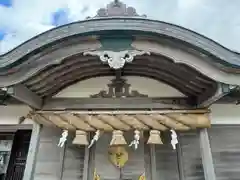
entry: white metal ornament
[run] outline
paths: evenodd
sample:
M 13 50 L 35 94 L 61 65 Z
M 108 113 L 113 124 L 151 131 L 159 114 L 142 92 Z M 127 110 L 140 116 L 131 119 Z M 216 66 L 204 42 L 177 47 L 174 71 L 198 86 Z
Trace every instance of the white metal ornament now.
M 171 136 L 172 140 L 171 138 L 171 144 L 174 150 L 176 149 L 176 145 L 178 144 L 177 134 L 174 130 L 170 130 L 171 132 Z
M 97 142 L 100 136 L 100 130 L 97 130 L 95 133 L 95 134 L 90 143 L 88 147 L 89 148 L 91 148 L 95 142 Z
M 150 52 L 141 51 L 137 50 L 125 50 L 123 51 L 117 51 L 119 52 L 111 51 L 94 51 L 84 52 L 83 55 L 87 56 L 85 55 L 99 56 L 100 60 L 104 63 L 107 63 L 111 68 L 116 69 L 122 69 L 126 62 L 127 63 L 131 63 L 134 59 L 135 56 L 148 54 L 149 56 L 150 54 Z
M 63 147 L 67 139 L 68 135 L 68 130 L 63 130 L 61 138 L 59 140 L 58 146 L 61 147 Z
M 134 147 L 135 151 L 138 147 L 140 138 L 140 131 L 136 130 L 134 132 L 134 140 L 132 141 L 131 142 L 129 146 L 130 146 L 130 147 L 134 145 Z

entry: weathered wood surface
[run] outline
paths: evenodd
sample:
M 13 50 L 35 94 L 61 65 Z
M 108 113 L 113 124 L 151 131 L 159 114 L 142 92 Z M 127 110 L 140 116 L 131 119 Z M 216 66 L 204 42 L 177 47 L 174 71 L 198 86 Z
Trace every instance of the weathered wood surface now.
M 61 157 L 63 153 L 61 152 L 65 149 L 64 148 L 60 148 L 57 146 L 60 135 L 61 134 L 60 129 L 43 127 L 40 134 L 40 139 L 38 153 L 36 159 L 36 163 L 34 176 L 34 180 L 40 180 L 44 179 L 51 180 L 60 180 L 61 175 L 60 170 L 61 172 Z
M 162 137 L 164 145 L 162 145 L 156 146 L 156 153 L 155 151 L 156 157 L 156 170 L 157 174 L 156 175 L 157 179 L 153 179 L 156 180 L 160 179 L 163 180 L 170 180 L 168 179 L 175 180 L 179 180 L 178 164 L 177 159 L 177 155 L 176 151 L 172 149 L 170 142 L 170 140 L 169 133 L 164 133 Z
M 93 165 L 96 170 L 97 174 L 101 176 L 104 179 L 119 179 L 120 175 L 120 171 L 110 163 L 108 156 L 108 153 L 109 143 L 111 140 L 111 134 L 103 134 L 100 138 L 96 145 L 95 149 L 94 156 L 95 157 Z
M 142 97 L 130 97 L 126 98 L 54 98 L 47 100 L 42 108 L 42 110 L 75 110 L 73 109 L 81 110 L 96 109 L 100 110 L 113 109 L 111 110 L 119 109 L 117 110 L 124 109 L 131 109 L 129 110 L 138 109 L 158 109 L 162 108 L 166 109 L 167 108 L 177 109 L 192 108 L 189 104 L 189 99 L 185 97 L 169 97 L 171 98 L 163 97 L 150 98 Z
M 146 138 L 143 142 L 145 143 L 145 145 L 144 143 L 144 153 L 145 167 L 145 171 L 146 179 L 149 180 L 147 179 L 151 180 L 151 179 L 153 180 L 154 178 L 155 176 L 156 178 L 156 168 L 155 171 L 152 171 L 152 168 L 153 166 L 156 167 L 155 165 L 155 161 L 153 162 L 152 160 L 154 156 L 151 153 L 152 150 L 148 144 L 146 144 L 145 142 L 146 140 Z M 144 133 L 144 136 L 146 136 L 146 133 Z
M 175 180 L 182 180 L 181 177 L 185 180 L 204 180 L 204 175 L 203 166 L 201 158 L 199 132 L 195 130 L 188 132 L 180 132 L 179 139 L 181 151 L 180 158 L 175 150 L 173 150 L 169 142 L 170 138 L 167 132 L 162 133 L 163 137 L 164 145 L 156 146 L 154 152 L 155 156 L 151 157 L 149 145 L 144 146 L 145 138 L 140 139 L 140 146 L 136 151 L 129 147 L 127 147 L 129 154 L 129 160 L 121 172 L 122 179 L 136 179 L 141 173 L 145 172 L 148 179 L 157 180 L 157 179 L 166 180 L 170 179 Z M 51 180 L 82 180 L 84 169 L 84 147 L 80 148 L 72 145 L 72 140 L 73 138 L 70 132 L 68 141 L 64 149 L 57 146 L 58 141 L 61 134 L 60 129 L 51 128 L 47 127 L 43 127 L 40 133 L 39 147 L 36 159 L 36 163 L 33 178 L 35 180 L 40 180 L 44 179 Z M 213 126 L 209 131 L 209 136 L 215 170 L 217 179 L 226 180 L 237 180 L 240 176 L 239 172 L 240 166 L 240 153 L 239 126 Z M 120 171 L 109 162 L 107 150 L 111 139 L 111 134 L 105 133 L 100 138 L 96 145 L 92 148 L 94 155 L 93 161 L 89 164 L 91 169 L 97 168 L 97 173 L 102 176 L 102 179 L 119 179 L 120 175 Z M 128 132 L 124 136 L 129 143 L 133 137 L 133 132 Z M 181 162 L 182 167 L 180 169 L 178 165 Z M 155 167 L 157 169 L 150 169 Z M 155 163 L 154 166 L 153 159 Z
M 137 150 L 135 150 L 132 148 L 128 148 L 129 158 L 129 159 L 122 171 L 122 175 L 123 179 L 137 179 L 141 174 L 145 172 L 145 166 L 144 149 L 144 145 L 143 138 L 140 142 L 139 146 Z M 127 142 L 129 142 L 130 143 L 133 139 L 133 132 L 129 132 L 125 135 Z
M 240 179 L 240 130 L 240 126 L 237 126 L 225 125 L 223 126 L 214 126 L 209 130 L 208 131 L 210 142 L 212 153 L 214 166 L 217 180 L 236 180 Z
M 77 146 L 72 144 L 72 138 L 69 138 L 66 145 L 64 157 L 63 170 L 62 180 L 82 180 L 83 178 L 84 165 L 85 147 L 83 146 L 77 147 Z
M 72 145 L 72 141 L 73 137 L 69 135 L 67 143 L 63 148 L 57 146 L 61 133 L 60 129 L 55 128 L 43 127 L 40 134 L 39 148 L 37 153 L 35 169 L 34 176 L 34 180 L 40 180 L 44 179 L 51 180 L 80 180 L 83 178 L 84 158 L 84 147 L 80 148 Z
M 201 157 L 200 151 L 199 136 L 199 132 L 193 131 L 189 131 L 191 132 L 180 133 L 179 142 L 182 154 L 181 155 L 182 167 L 184 180 L 202 180 L 204 179 L 204 175 Z

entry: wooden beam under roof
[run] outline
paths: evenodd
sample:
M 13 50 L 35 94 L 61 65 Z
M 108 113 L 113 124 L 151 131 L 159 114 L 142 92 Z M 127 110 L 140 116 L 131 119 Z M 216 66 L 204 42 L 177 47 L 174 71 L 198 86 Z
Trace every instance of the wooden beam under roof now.
M 205 99 L 205 95 L 198 98 L 198 102 L 197 107 L 201 107 L 201 108 L 210 106 L 211 105 L 222 98 L 230 93 L 236 88 L 238 87 L 236 86 L 222 83 L 218 83 L 218 87 L 214 95 L 210 97 L 207 99 Z
M 42 108 L 42 110 L 56 110 L 54 111 L 63 110 L 124 110 L 128 109 L 132 110 L 155 109 L 182 109 L 191 108 L 191 105 L 189 103 L 189 99 L 187 98 L 178 98 L 180 97 L 174 98 L 175 97 L 169 98 L 157 98 L 139 97 L 137 98 L 53 98 L 45 102 L 45 103 Z
M 43 102 L 42 98 L 40 97 L 36 94 L 30 90 L 25 86 L 22 84 L 16 84 L 16 85 L 3 89 L 6 90 L 7 94 L 24 103 L 35 109 L 41 109 Z

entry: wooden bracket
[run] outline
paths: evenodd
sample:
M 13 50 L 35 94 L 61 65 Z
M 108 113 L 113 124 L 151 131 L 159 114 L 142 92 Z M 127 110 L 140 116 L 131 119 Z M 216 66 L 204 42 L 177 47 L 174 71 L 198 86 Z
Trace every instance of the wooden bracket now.
M 238 87 L 234 85 L 231 85 L 222 83 L 218 83 L 218 86 L 216 91 L 215 94 L 206 100 L 201 100 L 205 98 L 204 97 L 200 97 L 198 100 L 198 104 L 197 106 L 202 108 L 203 107 L 207 107 L 211 105 L 215 102 L 228 94 L 233 90 Z
M 15 85 L 10 87 L 6 89 L 7 94 L 24 103 L 35 109 L 41 109 L 43 102 L 42 98 L 40 97 L 36 94 L 30 90 L 25 86 L 22 84 L 17 84 Z

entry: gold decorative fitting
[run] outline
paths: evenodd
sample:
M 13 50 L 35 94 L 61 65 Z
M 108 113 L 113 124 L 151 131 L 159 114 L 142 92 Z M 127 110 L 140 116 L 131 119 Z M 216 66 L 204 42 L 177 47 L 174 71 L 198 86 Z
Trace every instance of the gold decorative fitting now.
M 126 147 L 120 146 L 113 146 L 111 147 L 110 147 L 108 152 L 109 158 L 109 159 L 113 165 L 114 165 L 119 168 L 125 167 L 124 166 L 128 160 L 128 153 L 125 148 Z
M 85 131 L 77 130 L 76 133 L 76 135 L 72 143 L 78 145 L 88 145 L 89 143 L 87 137 L 87 133 Z
M 160 135 L 161 135 L 159 130 L 151 130 L 150 133 L 149 140 L 148 138 L 147 144 L 163 144 L 162 140 Z
M 96 167 L 94 170 L 93 180 L 100 180 L 100 176 L 97 174 Z
M 111 146 L 126 145 L 127 143 L 123 135 L 123 132 L 119 130 L 114 130 L 112 134 L 112 139 L 110 143 L 110 147 Z
M 138 180 L 146 180 L 145 172 L 143 173 L 139 176 Z

